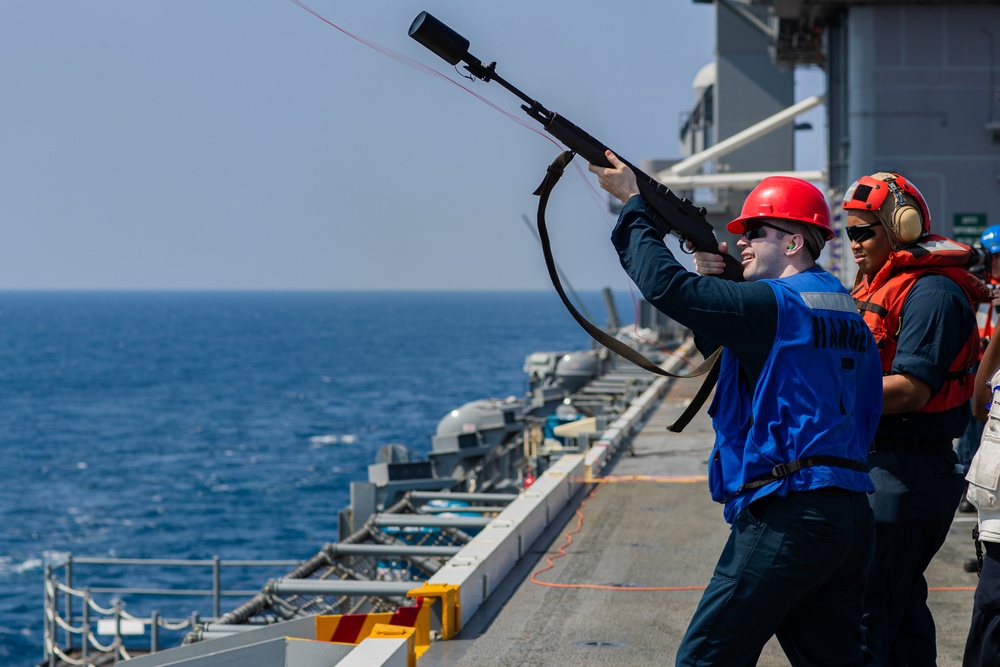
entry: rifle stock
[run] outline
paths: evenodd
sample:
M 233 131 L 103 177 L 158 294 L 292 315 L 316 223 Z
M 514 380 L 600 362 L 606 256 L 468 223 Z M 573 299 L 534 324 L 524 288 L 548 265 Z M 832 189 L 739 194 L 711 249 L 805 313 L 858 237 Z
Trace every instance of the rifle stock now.
M 468 52 L 469 41 L 426 12 L 421 12 L 411 24 L 409 35 L 441 58 L 453 65 L 464 62 L 464 68 L 474 76 L 486 82 L 495 81 L 523 101 L 522 109 L 531 117 L 542 124 L 547 132 L 590 163 L 605 167 L 612 167 L 605 156 L 608 147 L 562 116 L 545 108 L 496 74 L 496 62 L 486 66 Z M 654 224 L 661 237 L 673 233 L 683 242 L 688 242 L 696 250 L 714 253 L 724 257 L 725 268 L 720 277 L 738 282 L 743 279 L 742 267 L 733 256 L 719 252 L 717 239 L 711 226 L 705 218 L 705 210 L 694 205 L 690 200 L 677 197 L 671 190 L 618 155 L 621 160 L 634 172 L 641 195 L 652 212 Z

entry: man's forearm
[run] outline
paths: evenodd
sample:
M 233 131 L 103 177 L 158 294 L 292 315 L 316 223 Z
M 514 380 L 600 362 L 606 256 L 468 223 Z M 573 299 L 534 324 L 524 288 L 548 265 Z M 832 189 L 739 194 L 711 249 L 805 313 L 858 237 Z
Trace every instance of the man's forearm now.
M 883 376 L 883 414 L 897 414 L 916 411 L 923 407 L 931 397 L 931 390 L 927 384 L 911 375 L 903 373 Z

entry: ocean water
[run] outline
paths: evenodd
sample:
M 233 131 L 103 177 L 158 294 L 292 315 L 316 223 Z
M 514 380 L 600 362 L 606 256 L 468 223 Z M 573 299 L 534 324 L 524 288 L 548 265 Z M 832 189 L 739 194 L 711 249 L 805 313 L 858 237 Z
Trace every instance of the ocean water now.
M 337 512 L 348 504 L 348 482 L 366 478 L 366 468 L 382 445 L 400 443 L 426 454 L 438 421 L 450 410 L 474 399 L 523 394 L 527 386 L 521 369 L 525 356 L 534 351 L 590 348 L 589 340 L 552 293 L 316 293 L 0 292 L 0 575 L 0 666 L 27 667 L 41 660 L 43 643 L 43 568 L 70 553 L 77 557 L 296 559 L 312 556 L 324 543 L 337 539 Z M 599 292 L 580 294 L 597 324 L 607 319 Z M 242 586 L 252 590 L 288 568 L 248 575 Z M 635 315 L 628 295 L 618 295 L 618 309 L 624 322 Z M 201 601 L 201 613 L 211 612 L 208 601 Z M 186 574 L 174 573 L 182 588 Z

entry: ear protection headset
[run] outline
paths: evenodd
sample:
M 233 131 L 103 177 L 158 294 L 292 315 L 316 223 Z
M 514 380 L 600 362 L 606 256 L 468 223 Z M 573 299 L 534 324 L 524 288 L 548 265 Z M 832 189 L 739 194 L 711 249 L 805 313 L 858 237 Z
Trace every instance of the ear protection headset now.
M 919 239 L 923 234 L 923 222 L 922 217 L 918 209 L 904 200 L 903 194 L 894 177 L 886 180 L 889 191 L 894 198 L 895 204 L 889 220 L 892 234 L 902 243 L 911 243 Z

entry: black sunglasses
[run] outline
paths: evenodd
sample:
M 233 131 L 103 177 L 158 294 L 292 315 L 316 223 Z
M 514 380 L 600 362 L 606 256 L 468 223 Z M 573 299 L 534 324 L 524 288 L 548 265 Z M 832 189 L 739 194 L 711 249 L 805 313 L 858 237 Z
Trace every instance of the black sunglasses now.
M 861 225 L 848 226 L 844 228 L 847 236 L 851 241 L 861 243 L 874 237 L 876 233 L 872 228 L 877 226 L 880 223 L 870 223 Z
M 753 220 L 745 223 L 742 236 L 749 241 L 766 236 L 763 227 L 767 227 L 791 236 L 792 232 L 763 221 L 757 220 Z

